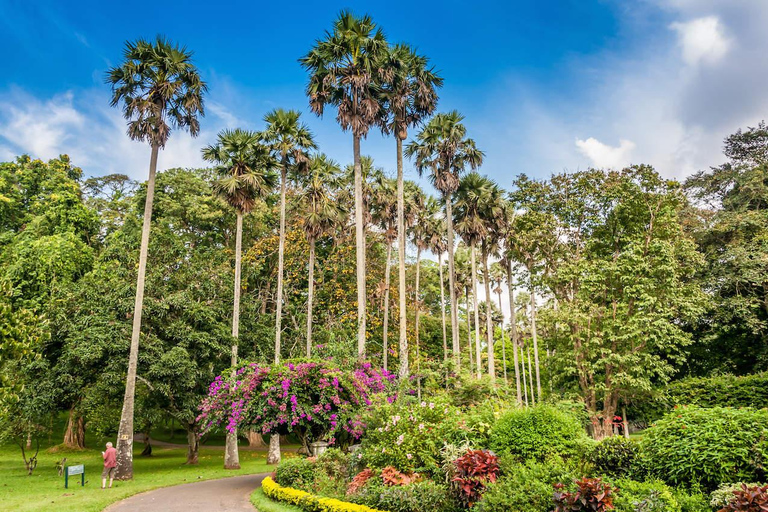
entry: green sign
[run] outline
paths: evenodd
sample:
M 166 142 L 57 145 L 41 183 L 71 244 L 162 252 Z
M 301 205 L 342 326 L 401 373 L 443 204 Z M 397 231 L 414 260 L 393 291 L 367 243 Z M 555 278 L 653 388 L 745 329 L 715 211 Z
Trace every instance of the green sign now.
M 66 467 L 65 478 L 65 488 L 68 488 L 68 477 L 71 476 L 81 475 L 81 486 L 84 486 L 84 474 L 85 472 L 83 463 L 79 465 L 69 466 Z

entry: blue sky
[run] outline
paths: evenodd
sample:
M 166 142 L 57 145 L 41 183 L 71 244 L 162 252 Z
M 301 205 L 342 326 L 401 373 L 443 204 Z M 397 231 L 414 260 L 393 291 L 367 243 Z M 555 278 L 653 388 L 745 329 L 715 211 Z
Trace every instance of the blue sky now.
M 175 132 L 160 160 L 161 167 L 201 165 L 199 148 L 213 141 L 218 130 L 238 126 L 259 129 L 263 115 L 274 107 L 301 109 L 324 151 L 343 164 L 351 160 L 351 142 L 328 113 L 322 121 L 308 112 L 304 88 L 307 76 L 296 61 L 323 34 L 342 7 L 372 15 L 392 42 L 408 42 L 427 55 L 446 80 L 438 109 L 462 111 L 471 135 L 487 155 L 482 171 L 507 188 L 513 176 L 521 172 L 540 177 L 565 170 L 649 163 L 668 176 L 681 177 L 720 162 L 721 139 L 739 127 L 754 124 L 765 117 L 768 98 L 764 86 L 768 71 L 761 67 L 768 44 L 763 28 L 768 20 L 768 2 L 757 0 L 578 0 L 507 2 L 271 2 L 264 5 L 254 2 L 62 2 L 0 0 L 0 46 L 6 50 L 0 75 L 0 161 L 24 152 L 46 159 L 65 151 L 91 176 L 119 171 L 140 179 L 146 175 L 149 149 L 127 139 L 119 112 L 109 108 L 104 72 L 119 61 L 124 40 L 163 34 L 195 51 L 195 61 L 211 89 L 199 139 Z M 391 171 L 394 161 L 394 142 L 373 133 L 363 144 L 363 152 L 372 155 L 378 164 Z

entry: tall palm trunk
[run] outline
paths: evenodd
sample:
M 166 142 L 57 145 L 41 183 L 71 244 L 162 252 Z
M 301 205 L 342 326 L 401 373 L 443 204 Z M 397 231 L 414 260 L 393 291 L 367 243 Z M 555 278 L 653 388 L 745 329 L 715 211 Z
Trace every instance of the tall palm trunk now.
M 388 327 L 389 321 L 390 287 L 390 274 L 391 262 L 392 242 L 388 240 L 387 243 L 387 252 L 385 268 L 385 280 L 384 303 L 383 335 L 383 367 L 386 371 L 388 367 Z
M 502 342 L 503 373 L 505 385 L 508 385 L 507 362 L 506 355 L 505 332 L 504 327 L 503 312 L 502 297 L 501 286 L 497 287 L 498 302 L 500 311 L 502 315 L 502 318 L 500 326 Z
M 479 312 L 477 290 L 477 271 L 475 249 L 475 243 L 473 240 L 470 245 L 471 263 L 471 276 L 473 299 L 474 318 L 475 338 L 475 346 L 476 352 L 475 357 L 476 363 L 477 377 L 478 379 L 482 377 L 482 363 L 480 339 Z
M 310 248 L 308 276 L 308 290 L 307 313 L 307 325 L 306 348 L 307 358 L 311 357 L 312 343 L 312 319 L 313 307 L 314 285 L 315 249 L 315 238 L 311 237 L 309 241 Z
M 417 373 L 418 375 L 420 368 L 420 356 L 419 337 L 420 317 L 421 303 L 419 294 L 420 284 L 420 261 L 421 247 L 417 245 L 416 273 L 415 294 L 414 300 L 415 308 L 415 343 L 416 353 Z M 418 398 L 421 399 L 421 391 L 420 378 L 417 374 L 417 381 Z
M 133 319 L 132 332 L 124 398 L 117 438 L 117 466 L 114 477 L 119 480 L 133 479 L 133 426 L 135 389 L 144 292 L 149 239 L 158 155 L 159 151 L 159 145 L 153 143 L 152 147 L 142 230 L 139 262 Z
M 465 288 L 465 298 L 467 326 L 468 359 L 469 363 L 469 369 L 470 375 L 475 371 L 474 362 L 473 352 L 472 333 L 472 327 L 470 311 L 470 289 L 467 285 Z
M 484 271 L 484 284 L 486 301 L 486 336 L 488 351 L 488 372 L 491 378 L 492 382 L 495 382 L 496 376 L 495 365 L 494 342 L 493 324 L 492 317 L 491 296 L 489 279 L 488 258 L 487 251 L 483 250 L 482 254 Z
M 533 286 L 531 286 L 531 304 L 530 315 L 534 356 L 535 362 L 535 369 L 537 393 L 537 397 L 540 403 L 542 399 L 542 394 L 540 378 L 540 370 L 537 340 L 536 315 L 536 306 Z
M 531 365 L 531 355 L 530 346 L 527 347 L 528 367 L 528 375 L 530 383 L 530 388 L 531 404 L 535 406 L 536 402 L 534 387 L 533 380 L 533 371 Z
M 280 359 L 281 345 L 283 290 L 284 257 L 285 241 L 286 207 L 287 162 L 284 154 L 281 171 L 280 196 L 280 217 L 279 236 L 278 259 L 278 268 L 276 302 L 275 337 L 275 352 L 274 359 L 276 365 Z
M 398 252 L 399 318 L 399 352 L 401 360 L 406 353 L 406 365 L 408 348 L 407 333 L 406 285 L 406 269 L 405 265 L 406 245 L 404 210 L 404 195 L 402 138 L 400 138 L 400 134 L 396 134 L 397 152 L 397 226 Z
M 452 343 L 454 359 L 457 372 L 460 366 L 460 352 L 458 322 L 458 315 L 457 294 L 455 280 L 454 249 L 454 239 L 451 198 L 449 194 L 444 194 L 446 209 L 446 229 L 447 233 L 449 272 L 449 294 L 451 305 L 451 315 Z
M 357 303 L 357 316 L 358 330 L 357 339 L 358 357 L 364 360 L 366 347 L 366 257 L 365 250 L 366 244 L 364 228 L 362 182 L 362 172 L 360 150 L 360 136 L 353 134 L 354 179 L 355 220 L 356 242 L 356 251 Z
M 236 230 L 235 269 L 234 294 L 232 326 L 232 335 L 234 342 L 231 349 L 231 354 L 232 378 L 234 379 L 236 375 L 235 368 L 237 364 L 238 348 L 237 342 L 239 335 L 239 318 L 241 287 L 241 263 L 242 241 L 243 214 L 237 211 Z M 237 439 L 237 432 L 236 429 L 231 432 L 227 431 L 226 438 L 224 469 L 240 469 Z
M 525 355 L 524 346 L 522 341 L 520 341 L 519 346 L 520 357 L 521 361 L 522 377 L 523 392 L 524 402 L 527 407 L 529 405 L 528 394 L 528 386 L 526 377 L 525 362 Z
M 522 405 L 521 386 L 518 355 L 518 341 L 517 332 L 516 313 L 514 297 L 514 287 L 512 273 L 512 265 L 511 260 L 507 260 L 507 280 L 510 303 L 510 311 L 511 315 L 510 319 L 511 327 L 511 344 L 513 351 L 514 372 L 515 374 L 517 401 L 518 405 Z
M 440 287 L 440 303 L 442 326 L 443 346 L 444 362 L 447 362 L 448 358 L 447 339 L 446 325 L 445 306 L 444 291 L 443 270 L 441 256 L 441 251 L 438 251 L 437 255 L 438 259 Z

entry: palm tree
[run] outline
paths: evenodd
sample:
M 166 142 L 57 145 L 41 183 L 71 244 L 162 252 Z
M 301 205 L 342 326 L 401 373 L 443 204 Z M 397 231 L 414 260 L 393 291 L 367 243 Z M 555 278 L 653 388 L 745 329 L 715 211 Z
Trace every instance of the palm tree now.
M 445 252 L 447 244 L 445 236 L 445 221 L 437 214 L 433 216 L 429 225 L 428 247 L 437 257 L 437 262 L 439 271 L 440 291 L 440 304 L 442 324 L 443 347 L 444 363 L 448 361 L 447 337 L 445 307 L 444 280 L 443 273 L 442 254 Z
M 360 139 L 366 136 L 371 127 L 382 122 L 383 114 L 378 96 L 379 87 L 377 83 L 376 65 L 388 47 L 383 33 L 368 16 L 358 18 L 348 11 L 342 11 L 333 25 L 332 31 L 326 33 L 324 39 L 317 41 L 314 48 L 299 61 L 310 72 L 310 79 L 306 90 L 311 110 L 321 117 L 327 104 L 337 107 L 337 120 L 344 131 L 351 130 L 353 138 L 355 212 L 356 235 L 358 354 L 360 358 L 364 358 L 366 341 L 366 284 L 365 237 L 364 233 Z
M 415 289 L 414 294 L 415 316 L 415 345 L 416 349 L 417 365 L 420 365 L 420 350 L 419 341 L 420 315 L 422 304 L 420 296 L 420 261 L 422 251 L 429 249 L 430 226 L 439 211 L 439 203 L 431 197 L 426 197 L 420 190 L 416 201 L 419 206 L 416 221 L 411 231 L 413 243 L 417 248 Z M 407 363 L 404 368 L 401 364 L 401 378 L 407 376 Z M 420 392 L 420 379 L 418 382 Z
M 470 306 L 471 286 L 472 280 L 470 258 L 466 246 L 460 242 L 456 248 L 455 259 L 455 266 L 456 270 L 455 281 L 458 291 L 464 293 L 465 303 L 465 312 L 467 329 L 468 368 L 471 376 L 474 371 L 473 354 L 471 312 Z
M 505 333 L 503 315 L 502 292 L 502 288 L 504 280 L 505 271 L 500 262 L 494 262 L 490 268 L 490 278 L 494 286 L 493 292 L 497 294 L 499 310 L 501 312 L 502 318 L 500 325 L 502 344 L 503 375 L 505 384 L 506 386 L 508 383 L 508 376 L 507 367 L 506 348 Z
M 279 364 L 281 348 L 284 260 L 286 211 L 286 197 L 287 177 L 289 169 L 301 172 L 306 171 L 309 163 L 308 151 L 316 148 L 312 135 L 307 126 L 299 122 L 300 112 L 293 110 L 275 109 L 264 116 L 267 126 L 262 135 L 263 140 L 270 145 L 280 163 L 281 172 L 280 177 L 280 214 L 277 287 L 276 299 L 275 342 L 274 363 Z
M 506 208 L 501 190 L 495 183 L 490 182 L 487 193 L 483 196 L 481 218 L 486 226 L 486 233 L 481 242 L 481 257 L 483 264 L 483 277 L 485 291 L 486 319 L 486 338 L 488 349 L 488 372 L 494 382 L 496 375 L 495 366 L 494 342 L 491 309 L 492 305 L 490 287 L 489 258 L 492 253 L 497 254 L 499 247 L 499 242 L 504 229 L 503 223 L 506 219 Z
M 310 163 L 309 172 L 299 200 L 301 207 L 300 223 L 305 232 L 309 245 L 307 318 L 306 351 L 307 358 L 311 357 L 312 347 L 312 333 L 315 259 L 315 247 L 317 239 L 328 232 L 342 221 L 346 212 L 328 190 L 328 184 L 334 181 L 340 173 L 340 169 L 337 163 L 322 154 L 314 157 Z
M 405 256 L 406 243 L 405 198 L 403 172 L 403 142 L 407 137 L 409 127 L 418 125 L 433 113 L 437 105 L 437 88 L 442 86 L 443 81 L 432 68 L 428 68 L 428 58 L 418 55 L 409 45 L 399 44 L 389 48 L 379 69 L 382 83 L 382 90 L 380 95 L 387 117 L 382 126 L 384 133 L 394 133 L 396 141 L 397 163 L 397 223 L 398 245 L 399 311 L 399 339 L 401 348 L 407 348 L 406 281 Z M 401 371 L 407 372 L 407 366 L 403 368 L 401 359 Z
M 501 263 L 505 266 L 510 306 L 511 345 L 513 352 L 513 359 L 516 387 L 516 393 L 517 403 L 520 407 L 523 403 L 518 352 L 517 316 L 516 314 L 515 295 L 514 291 L 515 289 L 512 259 L 506 251 Z M 509 243 L 505 243 L 506 247 L 509 248 Z M 509 236 L 511 231 L 506 234 Z
M 388 369 L 388 336 L 390 293 L 390 275 L 392 247 L 397 235 L 397 209 L 398 205 L 396 183 L 392 180 L 381 174 L 376 177 L 375 185 L 373 189 L 371 209 L 373 218 L 379 227 L 383 230 L 387 248 L 386 253 L 384 290 L 384 311 L 382 341 L 383 345 L 383 369 Z
M 483 152 L 478 149 L 474 141 L 466 137 L 466 129 L 462 122 L 464 117 L 456 111 L 446 113 L 436 114 L 406 148 L 406 156 L 415 159 L 416 167 L 420 175 L 428 171 L 433 184 L 442 194 L 446 209 L 445 213 L 449 263 L 449 289 L 451 305 L 452 344 L 455 363 L 458 369 L 460 363 L 460 354 L 458 326 L 457 291 L 455 284 L 452 196 L 458 187 L 460 177 L 466 168 L 476 169 L 482 164 Z
M 240 129 L 220 131 L 216 144 L 208 146 L 202 150 L 203 159 L 215 164 L 219 178 L 213 185 L 214 191 L 236 210 L 236 238 L 234 295 L 232 325 L 233 344 L 231 350 L 231 363 L 234 377 L 234 368 L 237 364 L 241 283 L 241 262 L 243 217 L 253 209 L 258 198 L 266 196 L 276 184 L 273 172 L 275 164 L 268 147 L 261 144 L 257 133 Z M 236 432 L 227 432 L 224 469 L 240 469 Z
M 488 227 L 483 218 L 485 211 L 485 203 L 493 185 L 491 181 L 473 171 L 462 179 L 456 192 L 456 208 L 454 221 L 456 225 L 456 229 L 465 243 L 469 245 L 471 266 L 471 282 L 473 299 L 477 377 L 480 378 L 482 373 L 479 315 L 477 285 L 476 245 L 488 235 Z M 491 357 L 489 353 L 489 362 Z
M 188 130 L 193 137 L 199 134 L 199 117 L 204 115 L 203 96 L 207 89 L 191 59 L 193 53 L 158 36 L 155 41 L 140 40 L 125 43 L 123 64 L 109 70 L 106 79 L 112 90 L 111 107 L 122 105 L 123 115 L 128 121 L 128 135 L 131 139 L 148 142 L 152 148 L 142 230 L 131 340 L 124 399 L 117 439 L 117 479 L 131 479 L 133 475 L 133 425 L 135 386 L 149 238 L 158 154 L 168 141 L 172 127 Z

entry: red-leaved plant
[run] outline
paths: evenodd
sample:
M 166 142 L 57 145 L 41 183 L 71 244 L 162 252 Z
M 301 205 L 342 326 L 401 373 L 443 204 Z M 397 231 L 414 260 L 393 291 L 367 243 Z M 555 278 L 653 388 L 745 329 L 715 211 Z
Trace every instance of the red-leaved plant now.
M 742 489 L 733 491 L 734 497 L 731 502 L 717 512 L 768 512 L 768 485 L 748 487 L 742 483 Z
M 492 452 L 488 450 L 469 450 L 454 461 L 455 473 L 453 480 L 455 487 L 458 491 L 460 501 L 471 507 L 480 499 L 487 484 L 495 482 L 499 473 L 498 457 Z
M 594 512 L 603 512 L 615 509 L 612 502 L 614 490 L 610 485 L 604 482 L 599 478 L 581 478 L 583 479 L 574 481 L 578 489 L 574 492 L 563 491 L 565 486 L 561 483 L 555 484 L 554 502 L 556 506 L 554 512 L 581 512 L 585 511 Z
M 392 466 L 383 467 L 381 474 L 384 485 L 391 487 L 392 486 L 402 486 L 421 481 L 421 475 L 413 472 L 405 473 L 401 472 Z
M 367 468 L 357 474 L 348 485 L 346 493 L 347 495 L 351 495 L 357 493 L 366 483 L 374 474 L 373 469 Z

